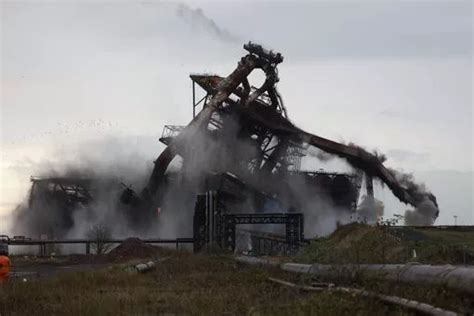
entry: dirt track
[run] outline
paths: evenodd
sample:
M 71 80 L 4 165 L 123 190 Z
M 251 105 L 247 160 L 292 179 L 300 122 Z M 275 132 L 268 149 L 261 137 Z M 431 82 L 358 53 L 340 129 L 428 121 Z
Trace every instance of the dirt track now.
M 32 261 L 16 266 L 13 263 L 11 274 L 11 280 L 14 281 L 26 279 L 28 280 L 50 278 L 55 276 L 59 274 L 82 271 L 98 269 L 106 267 L 110 265 L 109 263 L 97 263 L 75 264 L 59 264 L 53 261 L 49 263 L 40 263 Z

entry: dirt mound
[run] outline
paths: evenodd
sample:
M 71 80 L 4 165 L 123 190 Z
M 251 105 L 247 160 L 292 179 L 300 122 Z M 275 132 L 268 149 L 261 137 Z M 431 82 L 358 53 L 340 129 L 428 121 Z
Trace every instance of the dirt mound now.
M 128 238 L 118 246 L 111 250 L 107 255 L 107 257 L 114 261 L 118 261 L 131 259 L 136 258 L 144 258 L 156 256 L 161 252 L 161 248 L 147 244 L 137 238 Z

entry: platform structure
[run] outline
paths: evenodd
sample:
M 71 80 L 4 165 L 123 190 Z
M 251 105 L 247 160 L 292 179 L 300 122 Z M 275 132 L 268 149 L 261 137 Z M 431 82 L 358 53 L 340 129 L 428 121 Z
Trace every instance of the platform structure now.
M 206 247 L 215 248 L 215 247 L 232 252 L 236 250 L 236 229 L 237 225 L 261 224 L 281 224 L 285 225 L 285 249 L 290 253 L 294 253 L 304 241 L 304 227 L 303 214 L 294 212 L 282 213 L 227 213 L 225 205 L 220 198 L 221 191 L 209 191 L 204 194 L 198 195 L 194 215 L 194 231 L 193 235 L 194 243 L 194 251 L 198 252 Z
M 303 214 L 299 213 L 258 213 L 256 214 L 228 214 L 224 216 L 225 225 L 224 240 L 224 247 L 230 251 L 234 251 L 236 244 L 236 225 L 243 224 L 285 224 L 285 233 L 287 248 L 290 253 L 295 252 L 303 241 L 304 240 L 303 225 Z

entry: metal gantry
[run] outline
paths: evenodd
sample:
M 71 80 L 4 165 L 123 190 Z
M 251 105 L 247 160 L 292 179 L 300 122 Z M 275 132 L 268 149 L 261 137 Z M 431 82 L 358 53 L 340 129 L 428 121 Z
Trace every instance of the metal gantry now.
M 211 248 L 218 247 L 233 252 L 236 246 L 236 225 L 263 224 L 281 224 L 285 225 L 285 243 L 288 250 L 292 252 L 296 251 L 304 239 L 304 227 L 303 214 L 290 212 L 286 213 L 244 213 L 234 214 L 226 212 L 225 205 L 219 198 L 219 191 L 210 191 L 205 194 L 198 195 L 194 215 L 194 251 L 198 252 L 207 246 Z

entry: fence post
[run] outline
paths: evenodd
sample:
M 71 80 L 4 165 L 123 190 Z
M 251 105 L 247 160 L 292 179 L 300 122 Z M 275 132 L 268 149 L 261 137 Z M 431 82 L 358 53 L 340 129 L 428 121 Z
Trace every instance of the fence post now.
M 40 257 L 44 257 L 46 254 L 46 244 L 44 243 L 40 243 L 39 246 Z
M 463 250 L 463 264 L 466 265 L 466 250 L 467 246 L 465 245 L 462 246 Z

